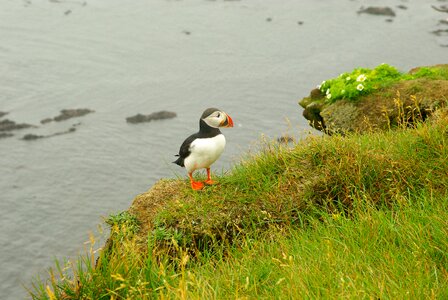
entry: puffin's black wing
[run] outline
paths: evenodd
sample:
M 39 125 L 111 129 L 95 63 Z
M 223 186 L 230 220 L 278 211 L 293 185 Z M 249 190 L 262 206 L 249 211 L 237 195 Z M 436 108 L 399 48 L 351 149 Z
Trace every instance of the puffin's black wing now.
M 175 156 L 179 156 L 179 158 L 172 162 L 182 167 L 184 167 L 184 159 L 190 155 L 190 147 L 192 142 L 199 137 L 199 133 L 195 133 L 188 137 L 182 144 L 179 151 L 179 154 Z

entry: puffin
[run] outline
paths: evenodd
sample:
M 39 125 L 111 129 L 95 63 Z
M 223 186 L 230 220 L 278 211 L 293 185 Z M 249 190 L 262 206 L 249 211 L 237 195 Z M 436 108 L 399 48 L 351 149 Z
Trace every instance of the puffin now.
M 190 180 L 191 186 L 193 190 L 200 190 L 204 187 L 204 182 L 195 181 L 193 177 L 193 172 L 196 170 L 205 168 L 207 172 L 207 178 L 205 184 L 211 185 L 217 183 L 211 179 L 210 166 L 220 157 L 224 150 L 226 143 L 225 137 L 221 132 L 219 128 L 222 127 L 226 128 L 233 127 L 233 120 L 228 114 L 221 110 L 216 108 L 207 108 L 203 113 L 199 121 L 199 131 L 191 135 L 181 144 L 179 152 L 178 157 L 173 163 L 186 168 Z

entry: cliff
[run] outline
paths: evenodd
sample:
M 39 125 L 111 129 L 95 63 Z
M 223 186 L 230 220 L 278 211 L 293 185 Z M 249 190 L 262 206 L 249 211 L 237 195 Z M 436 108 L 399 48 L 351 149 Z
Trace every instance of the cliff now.
M 310 137 L 290 147 L 270 142 L 258 153 L 247 156 L 228 173 L 217 177 L 219 184 L 197 191 L 191 190 L 187 179 L 162 179 L 148 191 L 136 197 L 128 211 L 109 217 L 110 238 L 98 256 L 93 249 L 76 264 L 57 265 L 48 282 L 37 284 L 31 294 L 36 299 L 208 299 L 243 298 L 247 299 L 312 298 L 445 298 L 448 287 L 448 225 L 448 159 L 448 118 L 447 99 L 442 97 L 435 111 L 425 118 L 409 119 L 408 111 L 398 108 L 395 126 L 342 135 Z M 400 83 L 400 95 L 396 97 L 396 89 L 383 89 L 384 96 L 402 100 L 410 91 L 409 99 L 430 99 L 421 90 L 428 82 L 422 78 Z M 377 92 L 363 99 L 382 101 Z M 339 100 L 325 106 L 346 105 L 347 100 Z M 442 91 L 444 83 L 430 82 L 438 87 L 436 93 Z M 357 108 L 363 104 L 353 101 L 348 104 Z
M 304 108 L 303 115 L 309 121 L 311 126 L 328 134 L 354 132 L 364 132 L 374 130 L 387 130 L 405 122 L 409 124 L 425 120 L 430 117 L 440 108 L 445 106 L 448 93 L 448 65 L 441 65 L 416 68 L 405 74 L 401 74 L 393 69 L 381 70 L 382 65 L 373 70 L 365 69 L 356 69 L 351 73 L 344 73 L 338 78 L 333 79 L 333 85 L 327 85 L 320 89 L 313 89 L 308 97 L 301 99 L 298 103 Z M 331 99 L 342 91 L 346 93 L 336 100 Z M 355 96 L 349 95 L 350 88 L 355 92 Z

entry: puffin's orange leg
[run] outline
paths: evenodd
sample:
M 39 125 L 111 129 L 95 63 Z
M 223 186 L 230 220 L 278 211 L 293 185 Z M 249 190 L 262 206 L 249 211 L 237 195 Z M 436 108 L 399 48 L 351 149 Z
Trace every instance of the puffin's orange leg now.
M 216 184 L 217 182 L 212 180 L 211 177 L 211 175 L 210 168 L 205 169 L 207 170 L 207 180 L 205 182 L 206 184 L 211 185 Z
M 201 182 L 198 182 L 194 181 L 192 174 L 193 173 L 189 173 L 188 175 L 190 179 L 191 186 L 193 190 L 201 190 L 204 186 L 205 185 Z

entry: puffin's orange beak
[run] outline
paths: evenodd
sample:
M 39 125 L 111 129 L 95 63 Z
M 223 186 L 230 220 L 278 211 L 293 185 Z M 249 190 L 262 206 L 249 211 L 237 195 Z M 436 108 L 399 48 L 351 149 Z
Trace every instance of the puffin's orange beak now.
M 226 113 L 226 119 L 223 124 L 222 126 L 225 127 L 232 127 L 234 126 L 232 118 L 228 115 Z

